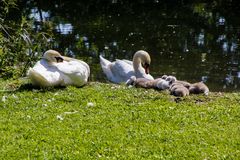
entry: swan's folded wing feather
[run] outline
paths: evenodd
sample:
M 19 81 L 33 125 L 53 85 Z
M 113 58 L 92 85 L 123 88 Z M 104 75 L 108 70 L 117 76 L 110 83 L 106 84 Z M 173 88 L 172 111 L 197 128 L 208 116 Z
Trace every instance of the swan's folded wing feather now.
M 71 74 L 79 72 L 79 63 L 76 61 L 73 61 L 69 62 L 57 63 L 56 66 L 58 69 L 60 71 L 65 74 Z
M 27 75 L 30 79 L 34 85 L 42 86 L 45 87 L 50 86 L 54 86 L 60 84 L 62 80 L 60 77 L 60 76 L 59 72 L 55 72 L 57 71 L 53 68 L 45 68 L 42 66 L 34 66 L 34 67 L 29 69 Z
M 132 66 L 133 66 L 133 62 L 129 60 L 124 59 L 121 61 L 123 61 Z
M 111 70 L 116 79 L 117 79 L 121 82 L 126 82 L 133 74 L 134 76 L 134 71 L 133 66 L 128 63 L 127 63 L 124 61 L 120 60 L 116 60 L 110 67 Z
M 65 62 L 56 64 L 56 66 L 61 74 L 62 78 L 63 78 L 63 82 L 65 85 L 69 85 L 69 84 L 78 86 L 82 86 L 82 85 L 86 84 L 89 76 L 90 71 L 89 67 L 86 63 L 82 63 L 82 61 L 73 60 L 68 62 L 64 61 Z

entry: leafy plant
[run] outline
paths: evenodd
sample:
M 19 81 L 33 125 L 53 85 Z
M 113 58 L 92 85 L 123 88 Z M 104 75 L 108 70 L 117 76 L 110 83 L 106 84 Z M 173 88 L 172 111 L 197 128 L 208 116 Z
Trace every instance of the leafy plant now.
M 10 1 L 4 1 L 2 2 L 4 6 L 0 8 L 1 13 L 0 22 L 0 31 L 1 29 L 0 36 L 0 77 L 5 79 L 10 78 L 16 78 L 25 75 L 27 68 L 41 56 L 42 51 L 48 48 L 52 47 L 52 24 L 48 22 L 42 22 L 42 31 L 35 31 L 33 27 L 33 21 L 28 19 L 22 15 L 20 21 L 15 21 L 7 19 L 7 15 L 12 7 L 16 8 L 17 6 L 15 0 Z

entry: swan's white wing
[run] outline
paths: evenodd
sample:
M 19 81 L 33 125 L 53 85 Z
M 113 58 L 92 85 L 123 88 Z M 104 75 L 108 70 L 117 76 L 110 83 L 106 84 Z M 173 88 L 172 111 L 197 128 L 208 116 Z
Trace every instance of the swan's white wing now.
M 83 61 L 72 60 L 74 61 L 67 62 L 65 61 L 61 63 L 57 63 L 56 66 L 60 72 L 65 84 L 64 85 L 72 84 L 77 86 L 81 86 L 86 83 L 90 73 L 90 71 L 89 67 L 84 61 L 84 63 L 80 63 Z M 87 65 L 87 67 L 85 66 Z
M 59 73 L 57 68 L 53 66 L 48 65 L 48 63 L 43 59 L 39 61 L 34 65 L 34 67 L 29 69 L 28 72 L 27 76 L 28 76 L 34 85 L 42 86 L 46 87 L 47 86 L 53 86 L 58 85 L 60 84 L 62 80 Z
M 132 66 L 133 66 L 133 62 L 129 60 L 123 59 L 122 61 L 126 62 L 127 63 Z
M 118 83 L 116 82 L 115 81 L 115 77 L 114 77 L 112 72 L 111 69 L 112 62 L 111 62 L 108 60 L 104 58 L 100 55 L 99 57 L 100 59 L 100 64 L 104 74 L 107 76 L 107 79 L 115 83 Z
M 111 82 L 118 83 L 126 82 L 130 77 L 134 75 L 134 72 L 132 62 L 128 60 L 120 60 L 118 59 L 114 62 L 110 62 L 110 61 L 106 59 L 101 56 L 100 57 L 100 63 L 104 73 L 107 77 L 107 79 L 111 81 Z
M 78 65 L 74 65 L 74 63 L 63 61 L 65 62 L 55 64 L 55 65 L 58 69 L 60 71 L 65 74 L 72 74 L 78 72 Z
M 134 71 L 133 66 L 128 63 L 124 62 L 126 61 L 120 60 L 116 60 L 115 62 L 110 65 L 110 68 L 114 77 L 114 82 L 118 83 L 125 82 L 132 76 L 134 75 Z

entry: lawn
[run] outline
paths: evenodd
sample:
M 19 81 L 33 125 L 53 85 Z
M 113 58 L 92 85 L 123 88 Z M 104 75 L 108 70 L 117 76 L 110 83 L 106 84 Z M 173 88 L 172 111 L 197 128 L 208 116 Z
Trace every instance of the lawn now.
M 192 95 L 182 98 L 177 98 L 170 95 L 168 91 L 158 91 L 150 89 L 149 90 L 138 88 L 129 88 L 123 85 L 118 85 L 96 82 L 92 82 L 81 88 L 74 87 L 41 89 L 32 87 L 27 81 L 23 80 L 13 81 L 0 81 L 0 147 L 0 159 L 202 159 L 240 159 L 240 93 L 212 93 L 208 96 L 198 95 Z

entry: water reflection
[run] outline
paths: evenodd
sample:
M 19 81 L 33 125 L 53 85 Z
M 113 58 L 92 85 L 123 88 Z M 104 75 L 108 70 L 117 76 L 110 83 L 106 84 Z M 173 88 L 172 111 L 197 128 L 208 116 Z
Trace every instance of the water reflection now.
M 101 5 L 95 5 L 81 2 L 73 3 L 64 1 L 60 4 L 55 4 L 50 7 L 44 5 L 39 9 L 32 6 L 29 17 L 33 18 L 37 21 L 54 21 L 55 39 L 55 48 L 70 56 L 74 56 L 82 58 L 90 64 L 92 73 L 91 80 L 95 80 L 104 81 L 105 79 L 100 67 L 98 56 L 101 54 L 108 59 L 113 60 L 116 58 L 132 59 L 133 54 L 140 49 L 147 50 L 152 56 L 151 73 L 156 77 L 166 74 L 171 74 L 176 76 L 180 79 L 192 82 L 203 81 L 207 83 L 211 90 L 219 91 L 232 90 L 240 90 L 239 84 L 240 80 L 239 55 L 239 26 L 235 22 L 230 20 L 230 16 L 225 13 L 229 12 L 221 12 L 221 7 L 218 11 L 208 9 L 207 4 L 199 3 L 185 6 L 183 1 L 176 2 L 181 6 L 171 4 L 166 1 L 163 5 L 161 1 L 153 0 L 154 4 L 146 4 L 138 5 L 129 2 L 129 5 L 118 4 L 123 1 L 111 0 L 111 4 Z M 35 28 L 39 27 L 39 24 L 35 24 Z
M 205 37 L 204 33 L 204 29 L 201 29 L 201 31 L 198 35 L 196 39 L 198 46 L 204 46 L 204 37 Z
M 225 25 L 225 18 L 223 17 L 219 17 L 217 23 L 216 24 L 217 26 L 221 26 Z
M 68 23 L 65 24 L 61 23 L 57 25 L 55 29 L 56 29 L 56 31 L 62 34 L 72 34 L 73 28 L 72 24 Z
M 35 7 L 31 9 L 29 16 L 29 18 L 33 18 L 34 20 L 38 22 L 42 21 L 46 21 L 49 20 L 50 16 L 49 12 L 47 12 L 40 10 Z

